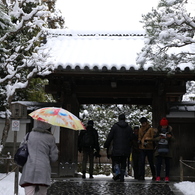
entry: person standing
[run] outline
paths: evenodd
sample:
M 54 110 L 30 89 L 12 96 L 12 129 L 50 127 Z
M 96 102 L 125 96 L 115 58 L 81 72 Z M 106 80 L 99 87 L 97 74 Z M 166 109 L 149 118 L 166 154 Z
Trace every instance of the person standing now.
M 139 121 L 140 121 L 141 125 L 140 130 L 139 128 L 138 140 L 140 152 L 139 172 L 139 180 L 145 180 L 145 163 L 146 157 L 147 157 L 150 167 L 152 175 L 152 180 L 155 180 L 156 178 L 156 174 L 154 164 L 154 145 L 153 140 L 154 134 L 154 130 L 148 122 L 147 118 L 143 117 L 141 117 Z
M 58 149 L 56 145 L 54 136 L 52 135 L 50 131 L 51 125 L 47 123 L 38 120 L 35 122 L 35 126 L 30 133 L 28 139 L 28 147 L 29 155 L 27 161 L 24 166 L 22 170 L 22 174 L 19 185 L 25 189 L 25 194 L 28 195 L 34 195 L 36 190 L 38 190 L 38 194 L 42 195 L 46 195 L 47 193 L 47 188 L 50 186 L 51 182 L 51 168 L 50 163 L 53 162 L 57 161 L 58 157 Z M 23 142 L 19 145 L 21 146 L 23 145 L 26 139 L 26 135 Z
M 131 149 L 132 131 L 132 129 L 125 120 L 126 119 L 124 114 L 120 114 L 118 118 L 119 121 L 113 125 L 104 144 L 104 148 L 109 148 L 113 140 L 112 158 L 114 163 L 115 176 L 112 178 L 115 180 L 120 179 L 121 182 L 124 182 L 124 176 L 126 169 L 127 158 L 129 158 Z
M 82 170 L 82 178 L 85 179 L 86 177 L 86 168 L 88 159 L 89 157 L 89 172 L 90 178 L 93 178 L 94 160 L 94 148 L 96 151 L 96 156 L 99 157 L 100 157 L 99 151 L 100 153 L 100 148 L 98 140 L 98 134 L 97 130 L 93 128 L 94 124 L 93 120 L 89 120 L 87 124 L 86 130 L 82 130 L 79 135 L 78 140 L 78 148 L 79 152 L 82 152 L 83 150 Z
M 137 126 L 135 126 L 133 130 L 132 146 L 132 165 L 134 173 L 134 179 L 138 179 L 139 177 L 139 160 L 140 152 L 138 140 L 139 127 Z
M 156 161 L 156 171 L 157 173 L 156 182 L 160 182 L 161 178 L 160 175 L 161 171 L 161 167 L 164 159 L 165 165 L 165 177 L 164 181 L 167 182 L 169 182 L 170 163 L 170 159 L 172 158 L 171 146 L 173 141 L 174 141 L 174 137 L 173 135 L 172 128 L 169 124 L 168 126 L 168 121 L 165 117 L 160 120 L 160 125 L 158 128 L 157 134 L 155 137 L 156 145 L 157 145 L 155 153 Z

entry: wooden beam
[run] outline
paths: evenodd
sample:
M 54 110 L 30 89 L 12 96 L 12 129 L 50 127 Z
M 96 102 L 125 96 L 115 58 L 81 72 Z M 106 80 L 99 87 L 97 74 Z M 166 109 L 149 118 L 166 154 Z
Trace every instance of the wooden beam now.
M 150 98 L 93 98 L 95 97 L 91 98 L 87 97 L 88 98 L 78 98 L 79 103 L 82 104 L 111 104 L 109 105 L 116 104 L 121 104 L 138 105 L 151 105 L 152 103 L 152 99 Z

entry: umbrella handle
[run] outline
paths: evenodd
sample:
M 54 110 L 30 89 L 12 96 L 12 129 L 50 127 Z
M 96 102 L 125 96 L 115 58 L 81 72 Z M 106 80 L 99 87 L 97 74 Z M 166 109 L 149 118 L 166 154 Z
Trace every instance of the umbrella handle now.
M 54 129 L 52 135 L 54 135 L 56 130 L 56 126 L 54 126 Z

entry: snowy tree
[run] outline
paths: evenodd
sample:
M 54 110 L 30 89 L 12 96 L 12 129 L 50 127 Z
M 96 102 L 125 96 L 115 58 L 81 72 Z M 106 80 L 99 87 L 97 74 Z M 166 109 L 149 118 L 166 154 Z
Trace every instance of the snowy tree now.
M 46 18 L 47 22 L 47 28 L 54 29 L 59 28 L 57 29 L 65 28 L 64 23 L 65 25 L 65 20 L 60 10 L 57 10 L 55 6 L 56 0 L 42 0 L 43 4 L 47 6 L 49 11 L 50 11 L 50 15 Z
M 152 64 L 154 68 L 158 70 L 162 70 L 175 71 L 178 67 L 181 68 L 183 64 L 187 65 L 194 69 L 195 61 L 195 49 L 194 51 L 195 43 L 194 35 L 195 29 L 195 20 L 193 16 L 187 11 L 186 6 L 188 5 L 186 0 L 161 0 L 158 5 L 157 9 L 152 8 L 152 11 L 145 15 L 143 15 L 143 19 L 144 27 L 146 31 L 146 38 L 145 46 L 139 54 L 137 59 L 137 63 L 141 65 L 142 67 L 147 64 Z
M 186 89 L 187 87 L 186 94 L 184 94 L 183 99 L 183 101 L 195 101 L 195 81 L 188 81 L 187 84 Z
M 54 102 L 54 100 L 51 94 L 49 94 L 45 93 L 44 87 L 48 82 L 48 80 L 43 78 L 43 79 L 39 77 L 40 78 L 32 78 L 32 79 L 29 83 L 28 87 L 25 89 L 17 90 L 14 97 L 13 101 L 28 101 L 47 102 Z M 55 6 L 56 0 L 42 0 L 42 4 L 45 5 L 47 11 L 49 11 L 49 13 L 48 17 L 44 19 L 45 21 L 45 27 L 49 28 L 50 29 L 59 29 L 64 28 L 65 21 L 60 10 L 57 10 Z
M 118 122 L 118 116 L 123 113 L 126 115 L 126 120 L 132 127 L 140 125 L 139 120 L 143 116 L 147 118 L 150 123 L 151 123 L 152 119 L 152 111 L 151 106 L 147 106 L 129 105 L 95 105 L 91 104 L 93 105 L 82 105 L 80 112 L 80 119 L 84 122 L 85 126 L 87 124 L 88 120 L 94 120 L 94 128 L 98 131 L 99 137 L 100 146 L 103 147 L 103 145 L 111 128 L 114 123 Z
M 13 101 L 28 101 L 45 102 L 55 102 L 55 101 L 52 95 L 45 92 L 45 86 L 48 85 L 48 79 L 44 79 L 39 77 L 38 78 L 34 78 L 30 80 L 27 88 L 25 89 L 18 89 L 15 94 L 13 98 Z
M 51 73 L 52 65 L 46 66 L 44 63 L 49 52 L 46 48 L 41 50 L 39 46 L 43 45 L 44 37 L 44 26 L 47 26 L 45 19 L 49 16 L 50 12 L 48 11 L 46 6 L 42 5 L 40 1 L 30 0 L 15 0 L 11 1 L 7 4 L 8 14 L 9 17 L 13 26 L 10 30 L 6 31 L 1 35 L 0 40 L 0 92 L 1 102 L 5 110 L 6 119 L 5 120 L 5 126 L 3 131 L 1 143 L 1 150 L 5 144 L 8 134 L 10 127 L 10 119 L 11 115 L 10 110 L 10 106 L 13 98 L 16 91 L 27 87 L 31 78 L 32 78 L 36 75 L 41 75 L 43 76 Z
M 10 18 L 7 13 L 8 11 L 6 7 L 1 0 L 0 1 L 0 36 L 4 34 L 5 32 L 6 31 L 12 27 L 12 24 Z

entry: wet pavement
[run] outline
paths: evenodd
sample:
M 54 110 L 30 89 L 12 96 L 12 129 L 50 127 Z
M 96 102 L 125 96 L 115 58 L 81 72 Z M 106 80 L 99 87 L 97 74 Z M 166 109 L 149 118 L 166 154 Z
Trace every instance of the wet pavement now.
M 183 195 L 181 192 L 174 187 L 174 182 L 166 183 L 162 182 L 158 183 L 151 181 L 151 179 L 147 179 L 144 181 L 138 181 L 131 178 L 125 178 L 125 182 L 120 182 L 114 181 L 110 178 L 98 178 L 91 179 L 73 178 L 69 178 L 57 180 L 53 181 L 53 183 L 49 189 L 47 195 L 81 195 L 79 194 L 86 195 Z

